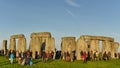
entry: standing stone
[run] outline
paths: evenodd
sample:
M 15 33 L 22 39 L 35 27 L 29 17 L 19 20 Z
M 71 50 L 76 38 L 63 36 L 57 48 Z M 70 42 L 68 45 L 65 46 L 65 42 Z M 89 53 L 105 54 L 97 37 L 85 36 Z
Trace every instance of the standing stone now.
M 16 49 L 21 52 L 27 51 L 26 50 L 26 40 L 24 35 L 22 34 L 16 34 L 18 35 L 13 35 L 10 37 L 10 41 L 9 50 L 13 50 L 16 51 Z M 18 48 L 16 48 L 16 39 L 18 39 L 18 43 L 17 44 Z
M 49 32 L 41 32 L 37 33 L 32 33 L 31 35 L 30 46 L 29 47 L 31 52 L 32 50 L 34 56 L 36 51 L 39 53 L 41 50 L 42 45 L 45 41 L 46 46 L 45 47 L 45 52 L 49 52 L 48 51 L 50 52 L 52 49 L 55 53 L 55 43 L 54 45 L 55 40 L 53 39 L 52 38 L 51 33 Z M 32 57 L 35 58 L 35 56 Z
M 96 40 L 96 52 L 97 50 L 99 54 L 100 51 L 100 41 L 98 40 Z
M 102 55 L 105 51 L 106 53 L 111 52 L 113 44 L 114 43 L 107 40 L 106 40 L 102 42 Z
M 35 39 L 31 38 L 30 40 L 29 49 L 31 52 L 33 49 L 33 40 Z
M 9 50 L 14 50 L 15 52 L 16 48 L 16 42 L 15 38 L 11 38 L 10 41 Z
M 50 43 L 49 38 L 46 38 L 45 41 L 46 43 L 45 52 L 47 52 L 51 49 L 49 49 Z
M 105 41 L 106 45 L 105 51 L 107 52 L 105 53 L 111 52 L 111 42 L 109 41 Z
M 53 60 L 54 59 L 55 59 L 56 52 L 55 49 L 55 39 L 53 37 L 51 38 L 48 37 L 46 40 L 46 46 L 45 51 L 47 52 L 51 52 L 49 53 L 54 52 Z
M 17 50 L 20 52 L 22 52 L 21 49 L 22 42 L 22 38 L 20 38 L 18 39 L 18 43 Z
M 118 52 L 119 43 L 118 42 L 114 42 L 112 46 L 111 55 L 112 58 L 115 58 L 115 55 L 114 57 L 115 53 L 119 53 Z
M 26 39 L 24 38 L 19 38 L 18 41 L 18 49 L 16 49 L 20 52 L 25 52 L 26 50 Z
M 74 51 L 76 50 L 76 44 L 75 37 L 63 37 L 62 40 L 62 45 L 61 49 L 62 47 L 61 51 L 62 49 L 62 54 L 64 54 L 64 52 L 68 52 L 70 54 Z
M 81 51 L 85 52 L 83 51 L 87 52 L 88 51 L 87 44 L 87 43 L 83 37 L 79 38 L 81 39 L 78 39 L 76 47 L 76 58 L 77 60 L 81 60 L 81 56 L 80 53 Z
M 22 42 L 21 49 L 22 52 L 25 52 L 27 47 L 26 48 L 27 43 L 26 42 L 26 38 L 22 38 Z
M 118 53 L 119 43 L 118 42 L 114 42 L 114 48 L 113 48 L 115 53 Z
M 100 51 L 99 44 L 99 40 L 91 40 L 91 48 L 90 46 L 91 50 L 92 51 L 94 52 L 97 51 L 99 52 Z
M 104 41 L 102 41 L 102 53 L 103 55 L 106 50 L 106 42 Z
M 53 52 L 51 51 L 55 52 L 55 39 L 53 38 L 48 38 L 48 46 L 46 47 L 46 51 L 48 51 Z
M 7 40 L 3 40 L 2 50 L 4 50 L 4 55 L 6 55 L 7 47 Z
M 96 40 L 91 40 L 91 51 L 93 51 L 93 54 L 96 50 L 97 52 L 96 45 Z
M 53 60 L 54 58 L 55 60 L 56 54 L 55 44 L 55 40 L 52 36 L 51 41 L 50 49 L 52 50 L 49 50 L 54 52 Z
M 32 51 L 32 57 L 35 58 L 35 52 L 37 51 L 39 55 L 39 53 L 41 48 L 40 47 L 41 44 L 39 38 L 38 36 L 37 38 L 37 34 L 32 34 L 32 36 L 30 42 L 30 51 Z
M 76 50 L 76 46 L 75 43 L 76 45 L 75 38 L 76 37 L 63 37 L 62 40 L 62 49 L 63 51 L 61 52 L 68 52 L 66 51 L 71 52 Z

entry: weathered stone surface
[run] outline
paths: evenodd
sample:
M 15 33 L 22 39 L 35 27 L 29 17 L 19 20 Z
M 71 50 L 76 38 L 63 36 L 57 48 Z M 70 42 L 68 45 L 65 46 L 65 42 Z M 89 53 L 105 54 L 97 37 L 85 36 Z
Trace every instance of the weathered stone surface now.
M 32 32 L 31 37 L 35 37 L 33 36 L 37 35 L 37 37 L 50 38 L 51 38 L 51 33 L 49 32 L 40 32 L 36 33 L 33 33 Z
M 26 39 L 24 38 L 19 38 L 18 41 L 18 49 L 16 49 L 20 52 L 25 52 L 26 50 Z
M 35 52 L 37 51 L 39 54 L 41 47 L 41 42 L 39 38 L 37 37 L 32 37 L 30 43 L 30 51 L 32 51 L 32 55 L 34 59 L 35 57 Z
M 118 53 L 119 43 L 118 42 L 114 42 L 111 49 L 111 57 L 114 58 L 116 57 L 114 57 L 115 53 Z
M 114 38 L 101 36 L 94 36 L 84 35 L 80 37 L 77 41 L 76 49 L 77 47 L 76 52 L 76 56 L 77 60 L 80 60 L 80 52 L 83 51 L 88 52 L 89 51 L 93 51 L 93 52 L 97 51 L 99 54 L 100 50 L 100 41 L 102 41 L 102 55 L 105 51 L 106 53 L 110 52 L 113 58 L 113 53 L 117 52 L 119 50 L 117 49 L 119 45 L 118 44 L 117 42 L 115 45 L 114 40 Z
M 35 53 L 37 50 L 38 54 L 41 50 L 41 47 L 44 42 L 45 42 L 46 46 L 45 48 L 45 52 L 49 52 L 47 51 L 51 52 L 52 50 L 55 54 L 55 42 L 54 37 L 53 39 L 50 32 L 40 32 L 38 33 L 33 33 L 31 34 L 30 47 L 30 51 L 34 52 L 33 53 L 33 58 L 35 58 Z M 55 57 L 54 56 L 54 58 L 55 58 Z
M 80 52 L 83 51 L 83 52 L 94 51 L 92 52 L 98 51 L 99 54 L 100 50 L 100 43 L 102 46 L 102 55 L 105 51 L 106 53 L 111 52 L 111 57 L 114 58 L 114 54 L 119 52 L 118 51 L 119 44 L 118 42 L 114 42 L 114 38 L 101 36 L 94 36 L 84 35 L 80 37 L 77 41 L 76 43 L 75 38 L 76 37 L 63 37 L 62 40 L 61 47 L 62 45 L 61 49 L 62 53 L 67 52 L 71 53 L 72 51 L 76 51 L 76 56 L 77 60 L 81 60 L 80 56 L 81 58 Z M 37 50 L 38 54 L 39 54 L 41 50 L 42 45 L 45 41 L 46 46 L 45 48 L 45 52 L 54 52 L 54 60 L 55 58 L 55 52 L 56 54 L 55 47 L 55 39 L 52 37 L 50 32 L 40 32 L 36 33 L 33 33 L 31 34 L 31 38 L 29 46 L 30 51 L 34 52 L 31 54 L 33 54 L 33 58 L 35 58 L 35 53 Z M 16 50 L 16 39 L 18 39 L 18 44 L 17 42 L 18 48 L 17 50 L 22 52 L 26 51 L 26 39 L 24 35 L 23 34 L 19 34 L 17 35 L 12 35 L 10 38 L 9 50 Z M 3 43 L 2 49 L 5 51 L 7 47 L 6 48 L 7 44 L 7 40 L 4 40 Z M 101 41 L 102 43 L 99 42 Z
M 22 34 L 16 34 L 18 35 L 13 35 L 9 38 L 16 38 L 14 39 L 23 38 L 26 37 Z
M 71 52 L 76 50 L 76 44 L 75 37 L 63 37 L 62 40 L 62 52 L 68 52 L 66 51 Z
M 10 41 L 9 50 L 16 50 L 16 42 L 15 38 L 11 38 Z
M 99 40 L 91 40 L 91 42 L 90 46 L 91 50 L 89 51 L 95 51 L 93 52 L 98 51 L 99 53 L 100 49 L 99 45 L 100 46 L 99 44 Z
M 21 52 L 27 51 L 26 50 L 26 39 L 24 35 L 22 34 L 16 34 L 18 35 L 13 35 L 10 37 L 10 41 L 9 50 L 15 50 L 16 51 L 17 50 Z M 16 50 L 16 39 L 18 39 L 18 43 L 17 44 L 18 48 Z
M 3 40 L 2 50 L 4 50 L 4 56 L 6 54 L 7 48 L 7 40 Z
M 76 42 L 75 37 L 64 37 L 63 36 L 61 45 L 62 47 L 61 48 L 63 49 L 61 49 L 63 57 L 61 58 L 65 59 L 65 57 L 64 53 L 67 53 L 67 51 L 70 55 L 74 53 L 72 52 L 76 51 Z M 74 55 L 71 56 L 73 57 Z M 71 58 L 71 60 L 72 59 L 74 58 Z
M 81 57 L 80 53 L 81 51 L 86 52 L 88 51 L 87 44 L 84 38 L 79 39 L 77 40 L 76 49 L 76 58 L 77 60 L 81 60 L 81 58 L 79 57 Z

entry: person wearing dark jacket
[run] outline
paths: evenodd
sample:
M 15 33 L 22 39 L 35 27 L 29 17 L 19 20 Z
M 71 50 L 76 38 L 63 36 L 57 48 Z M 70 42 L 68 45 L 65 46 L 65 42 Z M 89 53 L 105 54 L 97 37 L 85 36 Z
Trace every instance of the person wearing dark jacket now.
M 45 52 L 46 42 L 43 42 L 41 49 L 42 55 L 42 61 L 45 62 L 46 62 L 46 53 Z

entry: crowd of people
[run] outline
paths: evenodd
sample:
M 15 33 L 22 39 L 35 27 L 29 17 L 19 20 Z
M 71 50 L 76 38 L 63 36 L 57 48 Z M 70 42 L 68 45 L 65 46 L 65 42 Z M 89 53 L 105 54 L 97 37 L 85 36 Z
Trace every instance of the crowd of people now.
M 80 54 L 80 59 L 83 60 L 83 63 L 87 63 L 87 61 L 92 61 L 103 60 L 107 61 L 105 60 L 111 60 L 112 59 L 111 54 L 111 52 L 107 52 L 105 51 L 104 53 L 96 51 L 95 52 L 91 51 L 85 52 L 87 51 L 81 51 Z M 61 59 L 62 59 L 68 62 L 72 62 L 75 58 L 76 60 L 75 54 L 76 56 L 75 52 L 71 52 L 67 51 L 66 52 L 62 52 L 61 55 Z M 119 58 L 120 60 L 120 54 L 115 53 L 114 56 L 115 58 Z
M 7 59 L 9 59 L 11 65 L 12 64 L 15 62 L 19 63 L 17 64 L 26 65 L 33 65 L 33 62 L 32 57 L 33 59 L 32 54 L 33 55 L 32 51 L 28 50 L 24 52 L 19 51 L 17 50 L 18 51 L 11 50 L 7 51 L 5 56 L 6 56 Z M 45 50 L 41 50 L 38 54 L 37 50 L 35 53 L 35 58 L 34 59 L 42 59 L 43 62 L 45 62 L 51 59 L 53 59 L 54 53 L 53 51 L 49 52 L 50 51 L 45 52 Z M 0 55 L 4 56 L 4 52 L 0 51 Z
M 68 62 L 72 62 L 75 58 L 75 51 L 70 52 L 66 51 L 68 52 L 63 52 L 61 55 L 61 59 L 63 59 Z
M 103 60 L 107 61 L 105 60 L 111 60 L 112 59 L 111 56 L 111 52 L 106 53 L 108 52 L 105 51 L 102 55 L 102 52 L 94 51 L 96 52 L 90 51 L 86 52 L 88 53 L 81 51 L 80 53 L 81 57 L 80 58 L 85 61 L 83 62 L 86 63 L 88 61 L 92 61 Z M 115 58 L 119 58 L 118 57 L 120 58 L 120 57 L 119 54 L 118 56 L 116 52 L 114 55 Z
M 9 50 L 6 55 L 6 59 L 7 57 L 9 59 L 11 64 L 13 64 L 14 58 L 17 63 L 18 61 L 18 64 L 25 65 L 32 65 L 33 64 L 32 57 L 32 52 L 28 51 L 30 50 L 23 52 L 16 51 L 12 50 Z
M 7 59 L 9 59 L 11 65 L 12 64 L 13 64 L 15 60 L 18 64 L 23 65 L 33 65 L 33 61 L 32 58 L 37 59 L 42 59 L 43 62 L 45 62 L 51 59 L 55 59 L 55 52 L 53 51 L 45 51 L 45 46 L 46 46 L 45 42 L 44 42 L 41 47 L 40 51 L 39 52 L 37 51 L 36 50 L 34 54 L 33 52 L 29 50 L 22 52 L 23 51 L 13 50 L 5 50 L 7 52 L 3 52 L 5 51 L 3 50 L 0 50 L 0 55 L 2 56 L 6 56 Z M 5 53 L 6 53 L 6 54 L 5 55 Z
M 17 50 L 18 51 L 11 50 L 7 50 L 6 53 L 6 58 L 8 58 L 10 62 L 10 64 L 13 64 L 15 60 L 18 64 L 23 65 L 33 65 L 33 59 L 32 61 L 33 55 L 32 51 L 28 50 L 24 52 L 19 51 Z M 96 51 L 95 52 L 91 51 L 85 52 L 86 51 L 81 51 L 80 53 L 80 57 L 82 61 L 83 59 L 83 63 L 87 63 L 87 61 L 91 61 L 104 60 L 111 60 L 111 52 L 107 52 L 105 51 L 104 53 Z M 35 59 L 40 59 L 43 61 L 41 62 L 46 62 L 52 59 L 53 59 L 55 53 L 52 51 L 45 51 L 44 46 L 43 49 L 42 48 L 40 52 L 37 52 L 36 50 L 35 55 Z M 60 56 L 60 58 L 65 60 L 67 62 L 74 62 L 72 61 L 76 59 L 76 56 L 75 51 L 69 52 L 69 51 L 61 53 L 61 51 L 57 52 L 59 53 L 58 55 L 56 51 L 56 57 L 59 56 Z M 114 56 L 115 58 L 119 58 L 120 60 L 120 54 L 119 53 L 115 53 Z M 2 50 L 0 50 L 0 55 L 4 55 L 4 51 Z

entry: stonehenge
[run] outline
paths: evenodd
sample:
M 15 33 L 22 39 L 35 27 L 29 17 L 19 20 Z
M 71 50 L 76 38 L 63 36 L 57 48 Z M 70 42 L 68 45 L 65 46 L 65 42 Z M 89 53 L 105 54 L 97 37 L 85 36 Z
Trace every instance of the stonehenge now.
M 104 52 L 108 53 L 109 51 L 111 54 L 111 58 L 115 58 L 115 53 L 118 53 L 119 43 L 114 41 L 114 38 L 102 36 L 93 36 L 87 35 L 84 35 L 80 36 L 76 41 L 76 38 L 74 37 L 62 37 L 61 40 L 62 38 L 61 45 L 61 53 L 63 56 L 65 52 L 73 53 L 74 51 L 74 54 L 77 60 L 81 60 L 81 56 L 80 53 L 81 51 L 85 52 L 89 52 L 91 51 L 101 53 L 103 54 Z M 34 59 L 37 51 L 37 54 L 40 54 L 42 49 L 43 43 L 45 46 L 45 52 L 54 52 L 54 56 L 53 59 L 55 59 L 56 52 L 55 45 L 55 41 L 54 36 L 53 38 L 50 32 L 39 32 L 35 33 L 31 33 L 30 38 L 29 47 L 28 51 L 29 49 L 32 53 L 32 56 Z M 18 35 L 14 35 L 10 36 L 9 48 L 8 49 L 9 51 L 12 50 L 16 51 L 17 50 L 20 52 L 25 52 L 27 50 L 26 45 L 27 45 L 25 36 L 23 35 L 25 34 L 16 34 Z M 4 51 L 4 55 L 6 54 L 7 48 L 7 40 L 3 40 L 2 49 Z M 64 60 L 64 57 L 63 58 Z
M 52 52 L 52 50 L 55 54 L 56 51 L 55 50 L 55 41 L 53 37 L 52 37 L 50 32 L 41 32 L 37 33 L 32 33 L 31 35 L 30 46 L 29 44 L 30 48 L 29 46 L 30 52 L 31 50 L 33 54 L 32 57 L 35 58 L 35 52 L 38 52 L 38 55 L 40 53 L 42 45 L 44 42 L 46 44 L 45 48 L 45 52 L 49 52 L 47 51 Z M 54 53 L 54 58 L 55 60 L 55 55 Z
M 82 51 L 89 52 L 87 51 L 91 52 L 90 51 L 96 52 L 96 50 L 99 54 L 100 50 L 100 41 L 102 41 L 102 55 L 105 51 L 106 53 L 111 52 L 111 57 L 114 58 L 114 53 L 117 53 L 118 51 L 119 43 L 115 42 L 114 43 L 114 39 L 110 37 L 98 36 L 94 36 L 84 35 L 82 36 L 77 40 L 76 49 L 76 58 L 77 60 L 81 60 L 80 56 L 81 58 L 80 52 Z
M 26 39 L 24 35 L 23 34 L 19 34 L 17 35 L 12 35 L 10 38 L 9 50 L 15 50 L 13 51 L 19 50 L 17 51 L 22 52 L 26 51 Z M 17 47 L 19 48 L 16 48 L 16 39 L 18 39 Z

